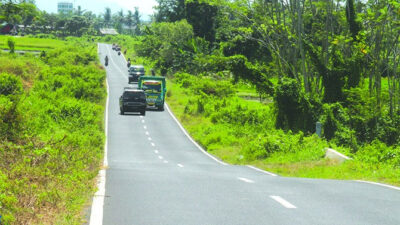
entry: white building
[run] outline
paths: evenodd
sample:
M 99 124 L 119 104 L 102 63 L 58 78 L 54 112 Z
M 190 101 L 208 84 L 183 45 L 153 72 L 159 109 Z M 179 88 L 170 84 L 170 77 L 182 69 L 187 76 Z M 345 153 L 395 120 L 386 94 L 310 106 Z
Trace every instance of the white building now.
M 58 2 L 58 13 L 63 13 L 67 14 L 73 11 L 73 3 L 67 2 Z

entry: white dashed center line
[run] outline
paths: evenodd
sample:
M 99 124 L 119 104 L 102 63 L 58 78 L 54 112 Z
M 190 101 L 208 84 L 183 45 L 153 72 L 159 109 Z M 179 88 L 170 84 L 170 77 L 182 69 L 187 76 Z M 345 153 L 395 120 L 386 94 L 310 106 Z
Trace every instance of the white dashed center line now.
M 142 123 L 145 123 L 145 120 L 141 120 Z
M 150 135 L 148 131 L 145 132 L 145 133 L 148 137 Z
M 147 126 L 143 126 L 145 130 L 146 128 L 147 130 Z
M 160 152 L 157 150 L 154 151 L 156 155 L 157 154 Z
M 153 143 L 150 144 L 154 147 L 156 145 Z
M 153 139 L 150 137 L 148 137 L 148 140 L 151 141 Z
M 162 156 L 158 156 L 159 159 L 163 159 L 163 157 Z
M 176 165 L 182 168 L 185 167 L 181 164 L 178 164 Z
M 162 161 L 165 163 L 168 163 L 168 161 L 166 160 Z
M 238 179 L 244 182 L 249 183 L 254 183 L 254 181 L 246 178 L 239 177 L 236 179 Z
M 298 208 L 292 204 L 281 197 L 279 196 L 269 196 L 273 199 L 285 207 L 291 209 Z

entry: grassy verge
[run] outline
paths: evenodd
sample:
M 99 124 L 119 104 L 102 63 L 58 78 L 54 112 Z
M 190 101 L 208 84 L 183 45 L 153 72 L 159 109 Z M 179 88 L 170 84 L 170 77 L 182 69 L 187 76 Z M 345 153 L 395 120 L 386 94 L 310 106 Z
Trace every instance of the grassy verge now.
M 0 119 L 0 212 L 2 218 L 2 224 L 82 224 L 84 219 L 82 213 L 83 209 L 95 191 L 95 181 L 102 158 L 104 142 L 104 123 L 103 118 L 105 93 L 105 72 L 97 62 L 97 47 L 92 44 L 82 43 L 78 46 L 72 45 L 48 51 L 47 56 L 43 58 L 31 56 L 19 56 L 7 54 L 0 54 Z
M 16 37 L 14 38 L 15 42 L 15 49 L 18 50 L 22 50 L 39 51 L 53 49 L 59 47 L 65 46 L 67 42 L 55 39 L 45 39 L 26 37 Z M 0 48 L 3 49 L 8 49 L 7 41 L 9 37 L 10 36 L 0 36 Z
M 261 104 L 257 102 L 249 101 L 243 99 L 234 94 L 220 92 L 226 88 L 236 89 L 232 86 L 228 88 L 206 78 L 198 78 L 185 74 L 177 74 L 175 79 L 169 80 L 168 87 L 167 101 L 171 108 L 183 125 L 193 137 L 198 142 L 209 152 L 229 163 L 242 165 L 249 164 L 285 176 L 316 178 L 345 179 L 367 180 L 400 185 L 400 148 L 386 146 L 381 143 L 374 142 L 363 147 L 356 153 L 352 155 L 349 149 L 336 146 L 314 135 L 300 133 L 296 134 L 275 129 L 275 118 L 272 104 Z M 332 147 L 353 158 L 354 159 L 341 164 L 324 158 L 324 147 Z

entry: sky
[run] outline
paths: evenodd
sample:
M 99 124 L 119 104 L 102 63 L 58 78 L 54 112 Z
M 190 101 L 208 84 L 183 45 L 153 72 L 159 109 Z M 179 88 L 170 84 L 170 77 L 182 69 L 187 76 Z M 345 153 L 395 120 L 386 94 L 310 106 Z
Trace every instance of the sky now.
M 123 9 L 125 15 L 129 9 L 134 13 L 134 7 L 139 7 L 139 11 L 141 15 L 141 20 L 149 20 L 149 15 L 152 15 L 154 12 L 153 6 L 157 5 L 156 0 L 64 0 L 35 0 L 37 7 L 41 10 L 46 11 L 50 13 L 57 13 L 57 2 L 69 2 L 73 3 L 74 8 L 80 5 L 83 10 L 91 11 L 96 14 L 104 13 L 106 7 L 110 8 L 113 14 Z

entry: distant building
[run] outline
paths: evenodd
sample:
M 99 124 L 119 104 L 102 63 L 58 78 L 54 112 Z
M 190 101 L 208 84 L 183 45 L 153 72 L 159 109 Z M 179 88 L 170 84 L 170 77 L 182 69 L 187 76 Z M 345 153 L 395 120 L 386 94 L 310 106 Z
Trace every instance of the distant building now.
M 63 13 L 67 14 L 73 11 L 73 3 L 67 2 L 58 2 L 58 13 Z
M 101 35 L 118 35 L 118 33 L 115 29 L 111 28 L 100 28 L 100 31 Z

